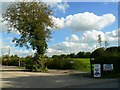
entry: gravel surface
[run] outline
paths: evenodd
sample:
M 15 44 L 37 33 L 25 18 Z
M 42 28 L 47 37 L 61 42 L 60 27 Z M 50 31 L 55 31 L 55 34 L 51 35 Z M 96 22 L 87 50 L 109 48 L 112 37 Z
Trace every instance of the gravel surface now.
M 23 67 L 22 69 L 17 67 L 12 66 L 10 67 L 3 66 L 1 70 L 1 74 L 2 82 L 1 88 L 64 88 L 62 87 L 69 88 L 85 88 L 89 87 L 94 88 L 116 88 L 118 87 L 118 83 L 117 79 L 106 79 L 94 78 L 90 78 L 88 73 L 84 72 L 77 71 L 73 70 L 48 70 L 48 72 L 47 73 L 35 72 L 28 72 L 24 71 Z

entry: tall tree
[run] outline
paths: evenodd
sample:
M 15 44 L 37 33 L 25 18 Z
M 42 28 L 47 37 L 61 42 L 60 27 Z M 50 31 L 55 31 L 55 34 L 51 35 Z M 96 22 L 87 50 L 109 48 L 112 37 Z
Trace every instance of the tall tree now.
M 48 27 L 53 27 L 53 22 L 51 17 L 52 13 L 50 6 L 42 2 L 20 2 L 16 3 L 12 3 L 8 8 L 4 14 L 2 15 L 4 20 L 8 22 L 8 26 L 9 30 L 7 31 L 15 30 L 19 32 L 20 34 L 20 38 L 14 38 L 13 41 L 14 42 L 17 44 L 15 45 L 21 47 L 26 46 L 27 48 L 31 48 L 30 47 L 34 50 L 36 50 L 35 57 L 34 56 L 34 61 L 32 62 L 33 66 L 32 70 L 36 71 L 41 70 L 44 68 L 44 63 L 43 58 L 47 48 L 47 43 L 46 43 L 49 38 L 51 38 L 51 33 Z
M 101 48 L 102 44 L 101 45 L 102 41 L 101 35 L 98 35 L 98 42 Z

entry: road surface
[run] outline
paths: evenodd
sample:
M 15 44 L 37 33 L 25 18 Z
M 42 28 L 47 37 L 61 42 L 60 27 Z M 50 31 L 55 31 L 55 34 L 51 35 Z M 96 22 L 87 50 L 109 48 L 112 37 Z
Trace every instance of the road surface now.
M 28 72 L 19 70 L 19 68 L 17 71 L 15 67 L 8 67 L 4 66 L 1 70 L 1 74 L 2 82 L 1 88 L 118 88 L 118 79 L 105 79 L 95 78 L 91 78 L 86 74 L 88 73 L 82 72 L 76 72 L 68 70 L 49 70 L 49 72 L 48 73 L 32 72 Z

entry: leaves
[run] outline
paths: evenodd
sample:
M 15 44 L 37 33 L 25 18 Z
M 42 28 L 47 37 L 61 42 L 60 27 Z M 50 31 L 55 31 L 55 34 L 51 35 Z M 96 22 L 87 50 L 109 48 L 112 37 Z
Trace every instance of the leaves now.
M 31 46 L 33 50 L 36 49 L 38 54 L 44 54 L 47 47 L 47 45 L 46 41 L 50 38 L 51 38 L 51 33 L 49 29 L 46 27 L 53 27 L 53 22 L 51 18 L 50 17 L 52 13 L 50 12 L 52 12 L 49 7 L 49 6 L 44 3 L 40 2 L 17 2 L 19 3 L 14 3 L 9 6 L 9 7 L 3 15 L 3 19 L 8 22 L 8 27 L 11 31 L 14 27 L 14 30 L 17 30 L 20 34 L 20 38 L 14 38 L 13 42 L 14 42 L 17 44 L 15 45 L 20 47 L 27 46 L 25 47 L 29 48 L 29 44 Z

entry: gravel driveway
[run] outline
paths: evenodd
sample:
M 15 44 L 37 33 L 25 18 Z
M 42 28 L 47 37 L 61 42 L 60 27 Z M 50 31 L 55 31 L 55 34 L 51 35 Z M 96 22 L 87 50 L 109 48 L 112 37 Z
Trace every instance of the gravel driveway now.
M 86 87 L 91 88 L 118 88 L 118 80 L 116 79 L 106 79 L 90 78 L 88 74 L 85 72 L 76 71 L 72 70 L 48 70 L 48 72 L 47 73 L 35 72 L 30 72 L 22 71 L 22 69 L 17 69 L 16 71 L 16 67 L 9 67 L 3 66 L 1 70 L 2 85 L 1 88 L 64 88 L 62 87 L 67 88 L 88 88 Z

